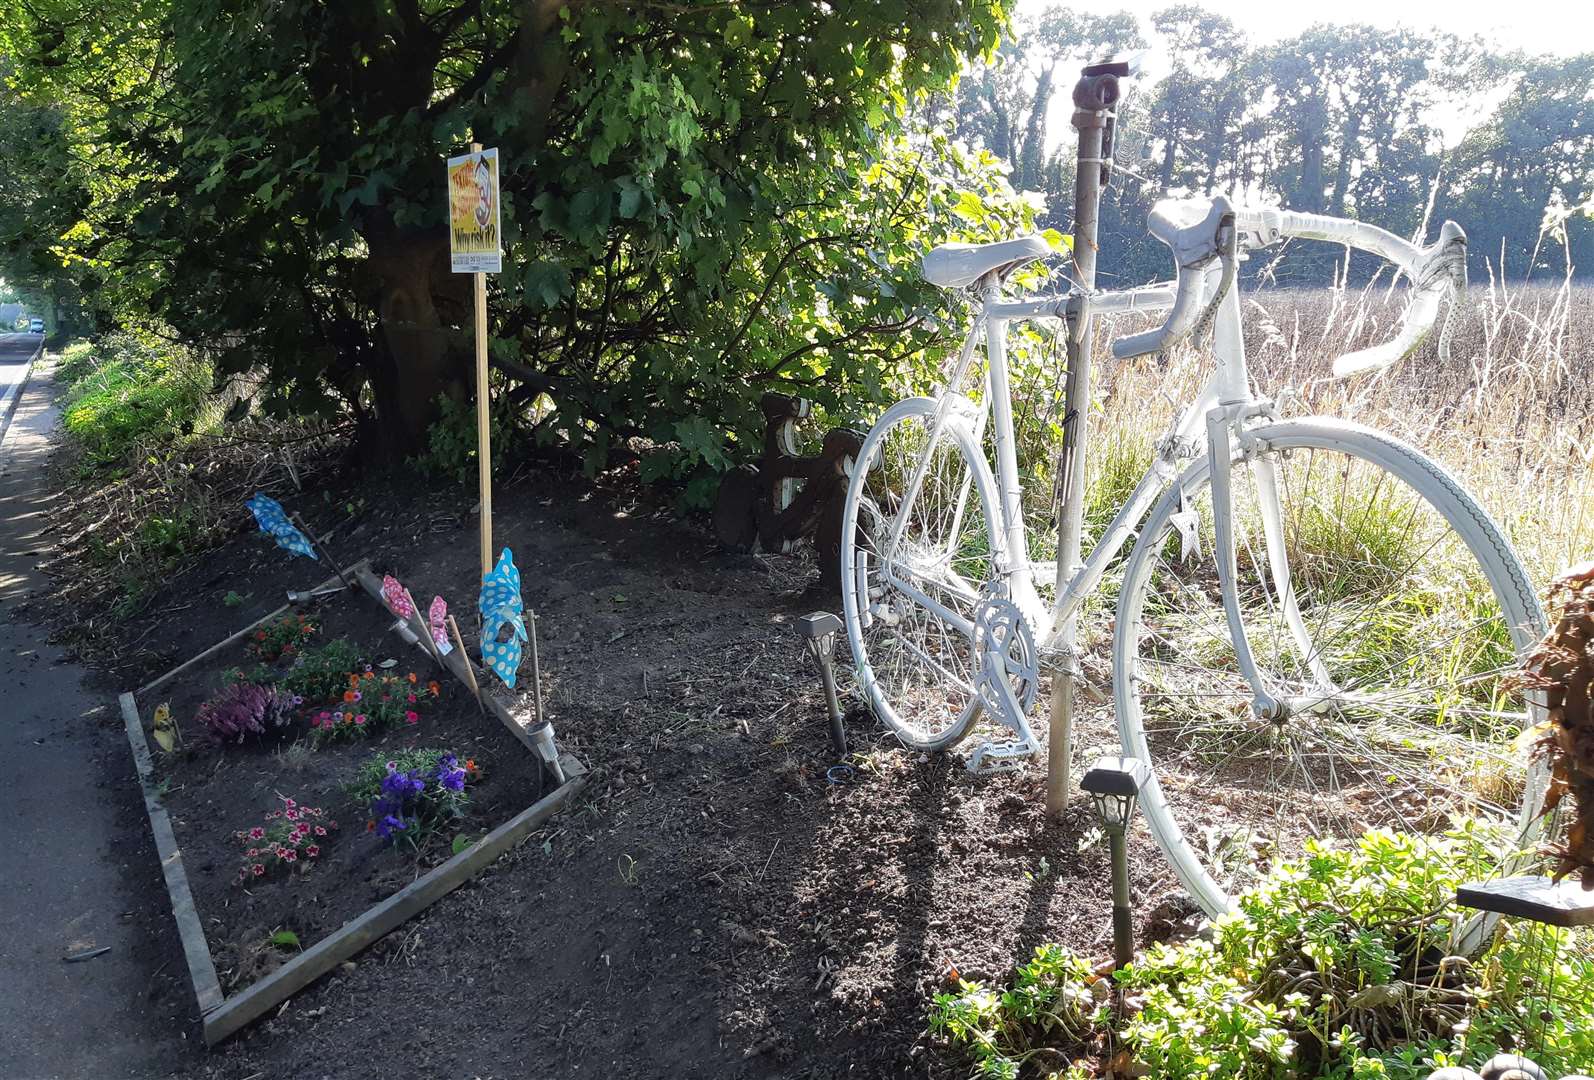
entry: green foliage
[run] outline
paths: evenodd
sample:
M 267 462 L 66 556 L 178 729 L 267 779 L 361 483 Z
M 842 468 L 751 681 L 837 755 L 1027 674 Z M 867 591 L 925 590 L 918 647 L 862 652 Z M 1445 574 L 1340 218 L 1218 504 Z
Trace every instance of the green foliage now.
M 251 657 L 269 664 L 274 663 L 283 658 L 291 658 L 304 647 L 305 642 L 318 631 L 318 625 L 308 614 L 292 613 L 272 621 L 254 631 L 246 644 L 246 648 Z
M 462 484 L 474 484 L 478 469 L 478 437 L 475 405 L 468 401 L 462 401 L 443 395 L 436 400 L 438 418 L 427 431 L 427 451 L 415 459 L 414 464 L 425 475 Z M 495 475 L 522 445 L 511 407 L 501 394 L 494 399 L 489 418 L 491 458 Z
M 82 446 L 90 463 L 102 467 L 121 463 L 132 453 L 172 442 L 193 431 L 212 383 L 209 368 L 185 349 L 163 345 L 123 333 L 101 340 L 89 354 L 80 353 L 70 358 L 69 373 L 79 376 L 71 382 L 62 408 L 66 430 Z M 158 545 L 171 543 L 164 533 L 178 529 L 175 520 L 156 527 L 161 534 L 150 537 Z
M 967 1046 L 975 1059 L 977 1077 L 1016 1078 L 1021 1067 L 1033 1057 L 1046 1066 L 1064 1065 L 1089 1042 L 1096 1028 L 1106 1021 L 1105 994 L 1098 995 L 1092 988 L 1095 981 L 1088 963 L 1060 945 L 1038 945 L 1031 960 L 1016 969 L 1011 987 L 999 992 L 976 982 L 959 982 L 957 992 L 936 994 L 929 1023 L 932 1033 L 955 1044 Z
M 123 312 L 152 311 L 186 340 L 215 345 L 225 372 L 257 367 L 270 377 L 260 403 L 268 411 L 351 411 L 367 438 L 390 440 L 407 457 L 424 441 L 438 395 L 471 393 L 469 278 L 434 271 L 444 251 L 444 157 L 483 137 L 503 148 L 505 270 L 490 279 L 492 354 L 516 385 L 517 404 L 541 411 L 539 437 L 566 441 L 598 469 L 617 440 L 640 437 L 663 448 L 676 476 L 723 467 L 726 435 L 748 435 L 765 385 L 815 389 L 855 409 L 894 368 L 937 340 L 925 315 L 944 306 L 913 272 L 923 247 L 968 229 L 962 219 L 939 213 L 928 189 L 947 173 L 947 141 L 906 145 L 900 131 L 910 103 L 953 82 L 966 56 L 994 47 L 1005 15 L 994 0 L 942 0 L 930 5 L 852 0 L 678 7 L 430 0 L 398 7 L 291 0 L 240 17 L 227 0 L 47 0 L 8 7 L 0 52 L 15 58 L 17 110 L 43 110 L 51 122 L 16 186 L 55 211 L 0 253 L 0 268 L 35 261 Z
M 1559 931 L 1510 926 L 1472 960 L 1452 954 L 1453 934 L 1465 914 L 1453 905 L 1455 885 L 1491 873 L 1487 844 L 1470 830 L 1434 840 L 1371 831 L 1352 846 L 1311 846 L 1304 860 L 1279 866 L 1261 886 L 1241 897 L 1237 911 L 1216 921 L 1213 939 L 1157 946 L 1115 976 L 1128 1006 L 1117 1036 L 1147 1074 L 1165 1080 L 1391 1077 L 1418 1080 L 1443 1064 L 1477 1065 L 1533 1033 L 1536 1058 L 1553 1077 L 1587 1065 L 1594 1046 L 1594 942 Z M 1091 1046 L 1111 1014 L 1091 1006 L 1089 967 L 1056 946 L 1043 946 L 1004 991 L 969 983 L 936 998 L 930 1021 L 932 1031 L 973 1053 L 980 1076 L 1015 1076 L 1027 1060 L 1052 1069 Z M 1056 1018 L 1058 1001 L 1067 1005 L 1063 1019 Z
M 358 648 L 346 639 L 338 638 L 319 646 L 304 649 L 291 667 L 275 676 L 275 680 L 282 689 L 303 699 L 304 706 L 324 704 L 340 697 L 347 685 L 350 673 L 358 668 L 362 660 L 362 654 Z

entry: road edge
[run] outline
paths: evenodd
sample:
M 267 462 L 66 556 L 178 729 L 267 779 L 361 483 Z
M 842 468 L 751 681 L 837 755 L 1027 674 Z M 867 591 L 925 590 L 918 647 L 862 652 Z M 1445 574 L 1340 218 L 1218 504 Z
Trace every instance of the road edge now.
M 27 361 L 27 365 L 20 379 L 14 385 L 6 400 L 0 403 L 0 444 L 2 446 L 15 412 L 31 378 L 32 371 L 43 353 L 44 345 L 42 339 L 38 347 Z

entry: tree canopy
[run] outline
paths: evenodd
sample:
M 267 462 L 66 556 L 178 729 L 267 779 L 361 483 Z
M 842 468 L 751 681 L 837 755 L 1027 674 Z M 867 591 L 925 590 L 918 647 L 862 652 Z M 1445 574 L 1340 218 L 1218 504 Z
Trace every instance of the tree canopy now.
M 1564 211 L 1594 205 L 1594 54 L 1560 60 L 1500 52 L 1481 42 L 1438 31 L 1385 30 L 1363 25 L 1316 25 L 1288 41 L 1254 44 L 1234 20 L 1195 5 L 1175 4 L 1154 13 L 1143 28 L 1126 15 L 1083 17 L 1064 4 L 1032 10 L 987 65 L 977 65 L 958 87 L 957 133 L 1011 161 L 1015 185 L 1046 193 L 1045 221 L 1066 232 L 1071 207 L 1072 139 L 1055 140 L 1039 155 L 1030 137 L 1057 96 L 1054 57 L 1100 56 L 1155 36 L 1167 73 L 1152 85 L 1135 86 L 1124 112 L 1124 145 L 1144 147 L 1144 161 L 1127 156 L 1103 214 L 1104 266 L 1139 281 L 1166 272 L 1166 253 L 1144 241 L 1144 212 L 1162 194 L 1225 192 L 1303 210 L 1358 217 L 1410 236 L 1429 218 L 1454 217 L 1468 230 L 1475 271 L 1513 277 L 1563 271 L 1567 257 L 1585 275 L 1594 275 L 1594 220 Z M 1460 141 L 1446 147 L 1435 117 L 1460 112 L 1479 99 L 1496 103 Z M 1565 222 L 1568 246 L 1540 235 L 1546 220 Z M 1329 269 L 1306 260 L 1302 280 L 1326 281 Z M 1053 132 L 1066 120 L 1066 107 L 1053 108 Z M 1043 168 L 1028 166 L 1038 156 L 1049 159 Z
M 1144 210 L 1161 193 L 1224 191 L 1367 219 L 1409 234 L 1429 215 L 1454 216 L 1469 228 L 1474 259 L 1514 275 L 1571 261 L 1594 269 L 1594 226 L 1573 211 L 1594 201 L 1594 56 L 1552 60 L 1505 54 L 1447 35 L 1321 24 L 1286 42 L 1257 46 L 1229 19 L 1183 3 L 1149 20 L 1050 6 L 1008 27 L 1001 0 L 799 0 L 790 4 L 562 3 L 552 0 L 0 0 L 0 276 L 68 332 L 140 321 L 208 351 L 221 371 L 263 375 L 262 409 L 352 416 L 373 456 L 390 461 L 418 452 L 438 417 L 460 417 L 471 391 L 469 278 L 449 273 L 443 159 L 475 141 L 502 149 L 506 263 L 491 279 L 491 350 L 502 420 L 528 438 L 572 446 L 596 469 L 622 440 L 642 453 L 645 475 L 683 479 L 696 500 L 760 426 L 756 400 L 765 388 L 804 393 L 835 419 L 858 419 L 929 374 L 948 334 L 950 298 L 918 278 L 918 256 L 943 239 L 1001 239 L 1041 222 L 1068 232 L 1073 165 L 1067 94 L 1079 62 L 1160 40 L 1172 62 L 1160 83 L 1138 88 L 1121 110 L 1120 169 L 1102 212 L 1103 284 L 1164 275 L 1167 256 L 1144 236 Z M 1496 109 L 1449 148 L 1433 128 L 1434 109 L 1477 95 L 1479 85 L 1506 88 Z M 1565 251 L 1540 241 L 1545 216 L 1565 230 Z
M 996 45 L 1003 11 L 989 0 L 607 5 L 518 0 L 289 0 L 268 4 L 221 0 L 31 0 L 8 11 L 4 50 L 13 63 L 3 123 L 55 126 L 0 172 L 4 274 L 45 287 L 73 284 L 101 311 L 144 311 L 187 339 L 218 349 L 223 370 L 267 370 L 275 408 L 352 410 L 374 444 L 412 448 L 436 415 L 439 396 L 467 393 L 469 277 L 449 273 L 443 158 L 477 141 L 503 150 L 505 269 L 492 278 L 492 352 L 514 406 L 533 415 L 539 437 L 566 439 L 600 463 L 613 439 L 636 436 L 673 449 L 652 467 L 680 473 L 724 459 L 724 431 L 753 424 L 749 387 L 801 387 L 839 409 L 881 393 L 894 368 L 913 363 L 937 331 L 922 316 L 937 304 L 910 270 L 928 243 L 954 235 L 997 236 L 1028 221 L 991 156 L 963 153 L 944 136 L 910 137 L 902 123 L 912 99 L 950 84 L 966 58 Z

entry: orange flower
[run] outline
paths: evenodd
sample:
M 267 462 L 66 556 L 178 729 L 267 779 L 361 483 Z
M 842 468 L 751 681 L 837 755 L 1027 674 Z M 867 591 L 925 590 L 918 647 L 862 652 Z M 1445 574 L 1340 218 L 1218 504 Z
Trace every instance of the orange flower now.
M 410 672 L 407 676 L 407 680 L 412 684 L 417 683 L 418 679 L 416 673 Z
M 350 690 L 343 693 L 343 701 L 353 703 L 356 699 L 356 691 Z
M 376 824 L 374 820 L 368 820 L 367 825 L 367 832 L 371 832 L 375 830 L 375 824 Z
M 357 687 L 359 682 L 359 677 L 354 674 L 349 674 L 349 683 L 350 687 Z
M 440 695 L 440 686 L 435 680 L 428 682 L 428 690 L 434 697 Z
M 477 771 L 477 766 L 474 759 L 467 759 L 464 768 L 468 774 L 475 774 Z

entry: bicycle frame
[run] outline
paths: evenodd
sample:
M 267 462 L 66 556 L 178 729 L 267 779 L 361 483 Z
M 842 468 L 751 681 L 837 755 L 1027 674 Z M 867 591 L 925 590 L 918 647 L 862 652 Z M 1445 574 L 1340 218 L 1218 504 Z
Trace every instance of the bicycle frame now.
M 1229 289 L 1216 312 L 1213 347 L 1214 369 L 1198 396 L 1185 408 L 1158 449 L 1157 456 L 1077 571 L 1067 576 L 1054 604 L 1047 606 L 1036 589 L 1035 571 L 1055 569 L 1055 564 L 1031 563 L 1022 511 L 1006 352 L 1006 334 L 1010 322 L 1039 318 L 1070 318 L 1079 305 L 1076 298 L 1005 301 L 995 278 L 981 282 L 982 303 L 945 389 L 931 435 L 932 447 L 944 424 L 968 422 L 953 415 L 971 415 L 977 444 L 988 420 L 994 426 L 996 499 L 991 526 L 997 576 L 1032 628 L 1043 654 L 1057 653 L 1063 626 L 1101 581 L 1109 565 L 1131 540 L 1159 496 L 1178 478 L 1180 459 L 1208 455 L 1217 528 L 1218 568 L 1237 660 L 1255 694 L 1257 711 L 1265 716 L 1276 706 L 1253 661 L 1231 584 L 1236 575 L 1234 540 L 1228 514 L 1230 446 L 1243 438 L 1246 421 L 1272 417 L 1271 403 L 1254 397 L 1250 389 L 1237 290 Z M 1290 585 L 1288 567 L 1282 555 L 1282 522 L 1271 477 L 1265 469 L 1259 476 L 1262 514 L 1275 590 L 1288 623 L 1307 656 L 1314 655 Z M 1163 311 L 1173 302 L 1169 286 L 1152 287 L 1100 294 L 1091 298 L 1092 312 Z M 967 374 L 983 331 L 987 357 L 983 403 L 977 408 L 955 389 Z M 970 621 L 909 582 L 893 578 L 894 585 L 966 633 L 974 633 Z M 922 480 L 922 469 L 909 482 L 890 547 L 894 547 Z M 960 492 L 955 520 L 962 518 L 972 491 L 970 477 Z M 968 408 L 953 408 L 960 399 Z M 1083 440 L 1078 452 L 1089 452 Z

